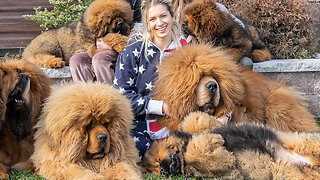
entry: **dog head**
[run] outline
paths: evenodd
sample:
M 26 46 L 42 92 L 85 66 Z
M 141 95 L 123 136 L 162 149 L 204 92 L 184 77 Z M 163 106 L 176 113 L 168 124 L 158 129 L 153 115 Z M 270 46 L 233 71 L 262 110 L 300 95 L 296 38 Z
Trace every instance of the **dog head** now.
M 192 135 L 189 134 L 175 131 L 169 136 L 163 140 L 154 142 L 149 150 L 145 154 L 143 160 L 143 164 L 147 171 L 151 173 L 165 175 L 165 176 L 172 175 L 178 175 L 183 174 L 184 170 L 184 159 L 183 154 L 185 150 L 187 144 Z
M 157 117 L 159 123 L 172 129 L 176 129 L 181 121 L 191 112 L 201 110 L 210 113 L 210 115 L 225 115 L 220 113 L 227 113 L 233 110 L 235 104 L 239 104 L 240 99 L 244 96 L 244 88 L 242 78 L 237 65 L 232 61 L 232 57 L 228 56 L 221 48 L 213 48 L 209 45 L 187 45 L 177 50 L 163 61 L 159 67 L 158 72 L 159 73 L 158 78 L 155 83 L 155 91 L 152 97 L 154 99 L 161 99 L 169 106 L 172 116 Z
M 130 135 L 130 131 L 132 127 L 131 122 L 133 118 L 130 102 L 113 87 L 98 83 L 79 83 L 77 84 L 63 84 L 56 87 L 44 106 L 42 116 L 41 114 L 39 123 L 35 126 L 39 129 L 35 135 L 36 145 L 46 139 L 47 144 L 51 151 L 57 151 L 62 152 L 56 157 L 68 162 L 79 162 L 85 164 L 106 161 L 108 165 L 116 162 L 122 157 L 126 157 L 125 155 L 128 150 L 135 152 L 133 139 Z
M 84 15 L 84 21 L 90 32 L 95 35 L 95 37 L 99 38 L 104 36 L 109 33 L 119 33 L 128 36 L 133 26 L 133 21 L 131 13 L 131 9 L 130 4 L 123 0 L 96 0 L 91 3 L 88 8 Z
M 29 116 L 30 116 L 29 112 L 25 111 L 27 105 L 30 100 L 29 95 L 30 85 L 30 81 L 27 75 L 22 73 L 20 68 L 14 67 L 7 67 L 4 65 L 0 65 L 0 72 L 1 80 L 0 78 L 1 94 L 1 110 L 0 131 L 5 120 L 5 119 L 9 119 L 9 123 L 11 128 L 11 131 L 15 134 L 17 139 L 19 139 L 27 134 L 31 132 L 31 124 L 29 120 Z M 21 111 L 24 112 L 20 116 L 27 117 L 22 119 L 12 116 L 14 116 Z
M 224 17 L 228 15 L 220 10 L 217 6 L 215 0 L 195 0 L 186 6 L 183 11 L 182 16 L 182 30 L 186 36 L 190 35 L 193 36 L 196 41 L 201 42 L 211 42 L 213 37 L 221 36 L 224 31 L 229 23 L 227 18 Z

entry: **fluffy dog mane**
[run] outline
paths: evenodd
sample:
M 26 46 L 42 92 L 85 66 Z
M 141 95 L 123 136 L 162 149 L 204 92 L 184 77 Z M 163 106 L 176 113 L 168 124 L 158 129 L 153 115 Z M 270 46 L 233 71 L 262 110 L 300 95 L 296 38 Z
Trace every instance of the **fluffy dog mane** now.
M 152 98 L 155 99 L 160 99 L 168 104 L 173 117 L 163 116 L 156 117 L 160 124 L 169 127 L 169 129 L 176 129 L 178 124 L 183 120 L 183 118 L 191 112 L 198 110 L 195 103 L 196 95 L 195 97 L 196 86 L 203 75 L 211 75 L 217 80 L 221 90 L 221 103 L 217 109 L 225 108 L 225 112 L 230 112 L 234 105 L 239 103 L 245 92 L 239 70 L 237 65 L 231 61 L 232 57 L 229 57 L 221 48 L 212 48 L 207 45 L 189 45 L 183 47 L 179 50 L 174 52 L 171 56 L 166 57 L 162 62 L 159 68 L 159 75 L 155 85 L 156 90 Z
M 133 18 L 132 17 L 130 3 L 129 5 L 126 1 L 120 0 L 96 0 L 90 4 L 84 15 L 84 21 L 88 28 L 89 28 L 90 32 L 96 35 L 96 37 L 101 37 L 105 34 L 101 34 L 107 30 L 99 27 L 103 27 L 102 25 L 105 24 L 110 24 L 112 20 L 116 17 L 120 17 L 124 18 L 125 21 L 131 23 L 130 26 L 132 27 Z M 108 28 L 108 26 L 103 26 L 106 28 Z M 104 8 L 107 7 L 109 8 Z
M 33 162 L 38 169 L 40 164 L 44 167 L 46 162 L 55 162 L 61 165 L 75 163 L 92 170 L 100 172 L 120 161 L 124 160 L 135 164 L 136 156 L 136 150 L 132 139 L 128 138 L 130 135 L 131 123 L 133 115 L 129 101 L 115 89 L 113 87 L 95 83 L 81 83 L 68 85 L 64 84 L 54 87 L 53 92 L 45 104 L 40 119 L 36 126 L 38 130 L 35 135 L 35 152 L 32 157 Z M 110 152 L 102 159 L 91 160 L 85 158 L 86 152 L 85 146 L 88 140 L 85 129 L 89 124 L 91 119 L 91 123 L 98 123 L 98 121 L 105 121 L 102 123 L 107 123 L 107 128 L 110 133 Z M 61 168 L 57 164 L 57 169 Z

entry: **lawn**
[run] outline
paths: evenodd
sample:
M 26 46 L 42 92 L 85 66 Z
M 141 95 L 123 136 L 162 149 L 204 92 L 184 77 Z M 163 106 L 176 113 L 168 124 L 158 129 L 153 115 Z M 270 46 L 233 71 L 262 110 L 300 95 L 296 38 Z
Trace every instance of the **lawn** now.
M 26 172 L 10 171 L 9 174 L 9 179 L 7 180 L 45 180 L 45 179 L 40 177 L 40 176 L 35 175 L 34 173 L 25 171 Z M 194 180 L 197 178 L 187 178 L 174 176 L 168 177 L 160 176 L 152 174 L 144 174 L 143 177 L 144 180 Z M 209 178 L 205 178 L 207 179 L 209 180 Z M 212 179 L 214 180 L 214 178 L 210 178 Z

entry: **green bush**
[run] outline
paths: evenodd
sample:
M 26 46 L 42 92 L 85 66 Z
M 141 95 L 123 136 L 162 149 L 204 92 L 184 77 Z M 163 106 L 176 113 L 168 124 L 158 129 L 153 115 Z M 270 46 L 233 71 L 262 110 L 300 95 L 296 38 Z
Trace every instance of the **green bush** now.
M 24 18 L 40 23 L 40 26 L 46 28 L 46 30 L 51 29 L 62 26 L 68 22 L 78 20 L 85 11 L 88 6 L 93 0 L 49 0 L 49 4 L 53 5 L 53 9 L 49 10 L 46 8 L 43 10 L 39 7 L 34 8 L 35 12 L 35 15 L 23 15 Z
M 293 58 L 297 59 L 304 58 L 314 58 L 317 53 L 318 39 L 316 35 L 319 33 L 319 21 L 320 5 L 316 1 L 312 2 L 311 0 L 243 0 L 239 1 L 233 0 L 218 0 L 223 4 L 227 6 L 227 7 L 232 13 L 241 17 L 248 21 L 249 23 L 257 28 L 263 41 L 265 42 L 272 54 L 274 59 L 288 59 Z

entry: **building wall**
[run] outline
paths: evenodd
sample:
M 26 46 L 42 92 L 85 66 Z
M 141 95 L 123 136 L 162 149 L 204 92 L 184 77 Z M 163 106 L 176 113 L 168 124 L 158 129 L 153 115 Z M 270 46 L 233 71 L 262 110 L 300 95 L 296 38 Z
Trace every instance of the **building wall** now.
M 20 49 L 24 47 L 35 37 L 41 33 L 44 28 L 40 28 L 39 24 L 32 21 L 24 19 L 21 15 L 30 14 L 34 14 L 35 12 L 33 8 L 40 6 L 43 8 L 52 8 L 48 0 L 0 0 L 0 56 L 4 56 L 3 55 L 8 52 L 16 54 Z

